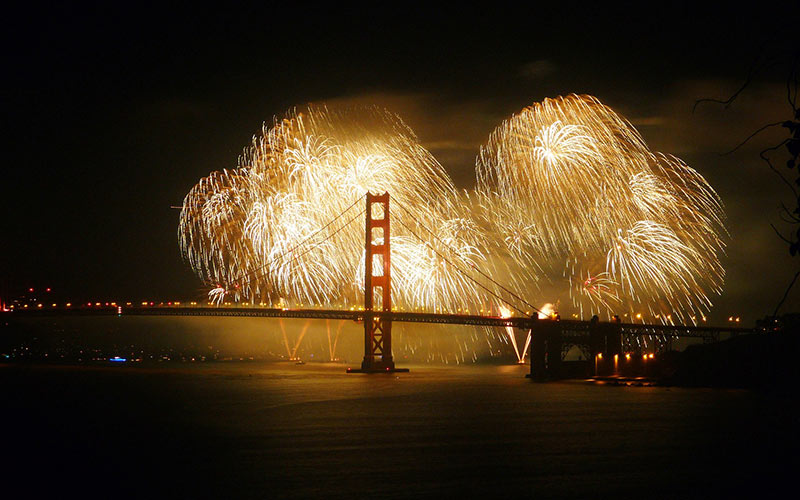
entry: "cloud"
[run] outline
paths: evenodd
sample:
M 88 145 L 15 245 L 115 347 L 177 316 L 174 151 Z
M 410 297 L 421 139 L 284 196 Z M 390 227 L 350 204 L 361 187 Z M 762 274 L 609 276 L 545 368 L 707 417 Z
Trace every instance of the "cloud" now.
M 556 65 L 552 61 L 545 59 L 541 59 L 523 64 L 519 69 L 519 74 L 525 78 L 531 80 L 538 80 L 553 75 L 557 69 Z
M 666 119 L 662 116 L 642 116 L 644 117 L 631 118 L 630 121 L 635 127 L 641 127 L 660 126 L 664 124 Z

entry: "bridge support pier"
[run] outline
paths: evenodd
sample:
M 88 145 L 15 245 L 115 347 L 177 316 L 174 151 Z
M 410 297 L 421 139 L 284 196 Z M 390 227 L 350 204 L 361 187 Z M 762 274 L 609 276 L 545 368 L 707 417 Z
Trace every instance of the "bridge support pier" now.
M 547 320 L 541 321 L 535 320 L 532 325 L 530 351 L 531 371 L 527 377 L 540 382 L 561 379 L 561 369 L 562 361 L 561 357 L 563 341 L 562 337 L 561 326 L 558 321 Z
M 606 376 L 619 375 L 619 364 L 622 353 L 622 336 L 620 326 L 615 323 L 601 323 L 595 319 L 590 322 L 589 333 L 589 342 L 592 359 L 594 376 Z

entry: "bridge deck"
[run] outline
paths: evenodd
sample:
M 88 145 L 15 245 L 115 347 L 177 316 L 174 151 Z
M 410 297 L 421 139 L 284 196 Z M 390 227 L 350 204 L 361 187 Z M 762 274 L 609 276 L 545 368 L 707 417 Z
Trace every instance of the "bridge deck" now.
M 49 308 L 19 310 L 8 312 L 0 312 L 0 318 L 52 316 L 184 316 L 325 319 L 363 321 L 365 316 L 370 314 L 401 322 L 448 324 L 495 327 L 511 327 L 521 329 L 531 329 L 537 322 L 547 323 L 551 320 L 540 320 L 524 317 L 512 317 L 506 318 L 491 316 L 409 312 L 368 312 L 359 310 L 311 309 L 288 309 L 257 307 L 230 307 L 124 306 L 99 307 Z M 621 329 L 623 334 L 634 335 L 674 335 L 686 337 L 702 337 L 722 333 L 752 333 L 752 329 L 732 327 L 721 327 L 653 324 L 613 323 Z M 588 330 L 592 324 L 588 321 L 572 320 L 559 320 L 562 330 L 575 331 Z M 599 323 L 603 325 L 612 325 L 612 323 Z

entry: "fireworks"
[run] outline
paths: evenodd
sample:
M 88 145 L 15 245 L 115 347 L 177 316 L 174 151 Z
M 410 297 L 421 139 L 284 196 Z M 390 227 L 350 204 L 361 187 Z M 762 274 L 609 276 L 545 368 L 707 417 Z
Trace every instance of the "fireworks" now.
M 363 217 L 360 213 L 365 193 L 390 191 L 394 208 L 392 240 L 396 301 L 402 307 L 438 310 L 476 297 L 476 288 L 460 278 L 455 270 L 443 265 L 432 249 L 444 243 L 425 244 L 412 237 L 405 228 L 444 227 L 442 237 L 446 244 L 459 248 L 464 259 L 481 260 L 481 253 L 471 245 L 474 224 L 458 222 L 457 192 L 441 165 L 418 143 L 412 131 L 396 116 L 374 107 L 332 111 L 324 107 L 310 107 L 302 113 L 295 112 L 262 131 L 240 157 L 238 169 L 213 173 L 199 182 L 185 198 L 180 219 L 179 238 L 183 255 L 207 285 L 213 288 L 209 297 L 219 303 L 224 297 L 267 304 L 347 305 L 363 303 Z M 343 216 L 331 224 L 337 213 Z
M 593 97 L 572 95 L 544 101 L 528 108 L 504 122 L 491 134 L 488 144 L 481 149 L 477 167 L 478 192 L 486 209 L 488 226 L 498 240 L 504 240 L 509 258 L 516 263 L 513 273 L 528 293 L 535 293 L 543 280 L 556 290 L 567 289 L 581 315 L 648 310 L 654 315 L 674 314 L 684 320 L 711 307 L 709 293 L 720 293 L 724 274 L 718 258 L 724 248 L 724 214 L 720 199 L 702 176 L 675 157 L 650 151 L 633 126 Z
M 359 306 L 363 301 L 364 250 L 363 201 L 365 192 L 391 193 L 393 295 L 396 308 L 445 312 L 498 310 L 497 294 L 514 301 L 496 286 L 472 271 L 479 269 L 529 301 L 572 305 L 580 316 L 640 311 L 682 320 L 701 315 L 711 307 L 710 295 L 721 291 L 724 272 L 718 257 L 724 250 L 724 213 L 718 196 L 700 174 L 675 157 L 651 151 L 631 124 L 593 97 L 571 95 L 537 103 L 502 123 L 481 149 L 476 165 L 477 187 L 474 192 L 457 192 L 445 171 L 398 116 L 377 108 L 335 110 L 313 106 L 264 127 L 242 154 L 235 169 L 215 172 L 200 181 L 186 196 L 180 218 L 179 238 L 183 255 L 211 291 L 208 297 L 219 304 L 226 300 L 285 305 Z

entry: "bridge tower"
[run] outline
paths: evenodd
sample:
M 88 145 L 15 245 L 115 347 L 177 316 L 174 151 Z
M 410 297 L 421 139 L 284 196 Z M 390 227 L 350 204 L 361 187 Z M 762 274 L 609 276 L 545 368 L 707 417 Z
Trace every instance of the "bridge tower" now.
M 392 321 L 390 317 L 374 314 L 375 311 L 391 314 L 391 269 L 389 192 L 377 196 L 368 192 L 366 196 L 365 253 L 365 310 L 364 314 L 365 352 L 360 370 L 349 370 L 360 372 L 396 372 L 409 370 L 396 368 L 393 360 L 391 334 Z

